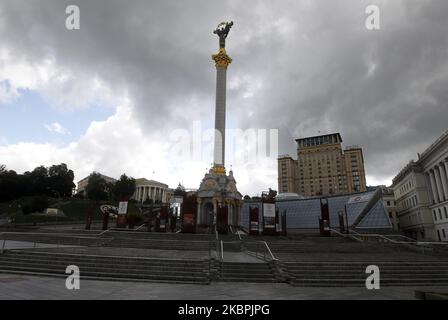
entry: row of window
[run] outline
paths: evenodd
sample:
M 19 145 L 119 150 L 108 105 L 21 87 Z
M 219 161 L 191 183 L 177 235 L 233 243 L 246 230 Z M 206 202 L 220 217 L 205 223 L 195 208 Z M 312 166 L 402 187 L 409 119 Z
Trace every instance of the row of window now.
M 403 209 L 408 209 L 413 207 L 417 205 L 418 204 L 418 200 L 416 195 L 413 196 L 402 201 L 403 207 Z
M 318 137 L 304 139 L 302 140 L 302 144 L 304 147 L 311 146 L 316 146 L 324 144 L 328 144 L 331 143 L 338 142 L 336 137 L 330 136 L 322 136 Z
M 442 230 L 441 228 L 442 232 L 443 239 L 447 239 L 447 232 L 446 234 L 444 227 Z M 438 237 L 439 241 L 442 241 L 442 239 L 440 231 L 441 230 L 437 230 Z
M 444 215 L 442 215 L 442 212 L 441 208 L 435 209 L 433 211 L 434 222 L 438 221 L 446 219 L 448 220 L 448 212 L 447 207 L 443 207 L 443 211 Z
M 414 225 L 422 222 L 422 219 L 421 214 L 422 213 L 418 212 L 418 216 L 415 214 L 409 215 L 403 218 L 403 220 L 405 223 L 405 225 Z
M 408 191 L 412 188 L 414 184 L 412 180 L 410 180 L 399 189 L 400 195 Z

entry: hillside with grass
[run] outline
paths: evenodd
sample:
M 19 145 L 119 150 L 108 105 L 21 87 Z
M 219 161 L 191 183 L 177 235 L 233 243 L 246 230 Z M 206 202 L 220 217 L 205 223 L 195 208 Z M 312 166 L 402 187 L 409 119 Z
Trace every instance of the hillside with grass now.
M 0 203 L 0 216 L 4 218 L 13 218 L 16 224 L 27 223 L 41 223 L 48 222 L 52 223 L 71 222 L 82 222 L 86 221 L 87 214 L 91 209 L 93 221 L 102 221 L 102 214 L 100 208 L 101 205 L 106 204 L 114 206 L 118 206 L 118 203 L 111 201 L 103 201 L 97 202 L 88 199 L 68 198 L 48 198 L 48 207 L 61 210 L 64 214 L 64 216 L 53 216 L 37 215 L 32 213 L 24 214 L 23 208 L 30 207 L 35 197 L 23 197 L 12 201 Z M 139 208 L 133 203 L 129 203 L 128 208 L 128 214 L 139 215 Z

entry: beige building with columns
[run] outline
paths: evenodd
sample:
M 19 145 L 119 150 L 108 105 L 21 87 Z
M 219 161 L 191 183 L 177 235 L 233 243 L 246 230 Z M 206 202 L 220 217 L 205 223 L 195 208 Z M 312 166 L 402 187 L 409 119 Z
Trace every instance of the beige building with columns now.
M 404 235 L 422 241 L 436 241 L 433 221 L 429 207 L 430 203 L 427 184 L 424 172 L 417 162 L 411 161 L 408 165 L 407 164 L 393 180 L 393 188 L 400 228 Z
M 157 200 L 163 203 L 168 203 L 173 193 L 171 189 L 168 188 L 168 185 L 154 180 L 149 180 L 144 178 L 136 179 L 136 189 L 131 199 L 133 199 L 139 202 L 144 202 L 150 199 L 154 202 Z
M 81 195 L 85 197 L 87 196 L 86 189 L 88 185 L 88 182 L 90 175 L 78 181 L 76 193 Z M 111 183 L 114 184 L 117 180 L 113 178 L 109 177 L 99 173 L 99 174 L 107 183 Z
M 398 209 L 398 214 L 400 222 L 400 226 L 404 233 L 414 238 L 419 239 L 448 242 L 448 130 L 441 136 L 422 153 L 418 155 L 418 160 L 410 162 L 393 180 L 393 187 Z
M 441 136 L 419 156 L 418 162 L 422 169 L 426 177 L 430 202 L 429 209 L 431 213 L 434 224 L 436 240 L 441 241 L 448 241 L 448 130 Z

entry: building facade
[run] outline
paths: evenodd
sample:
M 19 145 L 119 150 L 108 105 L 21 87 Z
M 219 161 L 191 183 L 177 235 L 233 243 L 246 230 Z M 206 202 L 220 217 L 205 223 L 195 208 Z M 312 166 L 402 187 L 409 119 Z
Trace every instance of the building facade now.
M 400 227 L 404 235 L 418 240 L 433 241 L 436 239 L 434 225 L 429 207 L 430 203 L 426 178 L 421 166 L 412 160 L 406 167 L 402 169 L 398 175 L 394 178 L 392 187 L 394 192 Z
M 429 207 L 434 225 L 436 241 L 448 241 L 448 130 L 419 156 L 418 163 L 422 169 L 426 179 L 429 196 Z
M 77 185 L 77 189 L 76 193 L 81 195 L 85 197 L 87 196 L 86 191 L 87 186 L 88 184 L 88 180 L 90 176 L 90 175 L 78 181 Z M 117 180 L 113 178 L 100 174 L 101 177 L 108 183 L 115 183 Z
M 153 180 L 149 180 L 144 178 L 136 179 L 136 189 L 133 196 L 130 198 L 140 202 L 144 202 L 148 200 L 156 201 L 160 202 L 165 203 L 169 202 L 171 195 L 172 197 L 173 192 L 166 184 Z
M 278 193 L 294 193 L 295 189 L 295 172 L 296 162 L 293 158 L 288 155 L 278 157 Z
M 297 161 L 288 155 L 278 157 L 278 189 L 280 193 L 298 193 L 306 197 L 323 196 L 362 192 L 366 191 L 366 185 L 363 153 L 361 148 L 357 146 L 348 147 L 344 151 L 342 148 L 342 139 L 339 133 L 296 139 L 297 147 Z
M 382 193 L 383 204 L 387 212 L 388 212 L 389 218 L 393 227 L 393 230 L 398 232 L 400 230 L 400 226 L 397 209 L 393 188 L 389 188 L 385 186 L 380 186 Z

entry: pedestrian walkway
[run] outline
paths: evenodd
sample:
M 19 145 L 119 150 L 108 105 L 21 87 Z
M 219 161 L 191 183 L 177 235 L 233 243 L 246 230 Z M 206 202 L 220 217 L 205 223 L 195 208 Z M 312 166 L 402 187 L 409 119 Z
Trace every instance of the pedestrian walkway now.
M 201 299 L 236 300 L 240 299 L 257 300 L 324 300 L 331 299 L 354 300 L 376 300 L 415 299 L 415 290 L 425 290 L 441 292 L 448 292 L 448 287 L 387 287 L 376 290 L 368 290 L 364 288 L 309 288 L 293 287 L 287 284 L 279 283 L 247 283 L 217 282 L 207 286 L 184 284 L 142 283 L 111 281 L 83 280 L 81 275 L 80 290 L 68 290 L 65 286 L 65 278 L 44 277 L 6 274 L 0 274 L 0 300 L 35 299 L 112 299 L 120 300 L 127 299 L 159 299 L 190 300 Z

